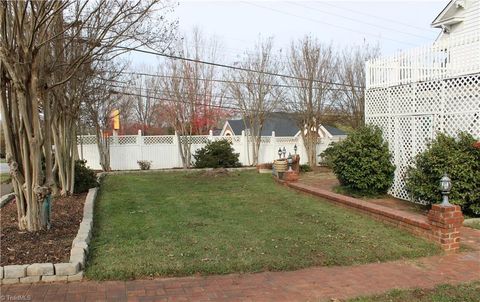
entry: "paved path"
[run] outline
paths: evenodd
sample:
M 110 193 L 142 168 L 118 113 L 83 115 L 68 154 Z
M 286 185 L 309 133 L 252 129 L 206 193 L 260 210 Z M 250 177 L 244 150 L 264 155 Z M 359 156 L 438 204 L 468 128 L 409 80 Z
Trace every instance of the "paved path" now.
M 452 284 L 476 280 L 480 280 L 480 253 L 478 250 L 453 255 L 437 256 L 406 261 L 398 261 L 346 267 L 316 267 L 290 272 L 268 272 L 252 274 L 236 274 L 220 276 L 175 278 L 150 280 L 94 282 L 88 281 L 70 283 L 40 284 L 29 285 L 25 284 L 1 286 L 1 294 L 5 297 L 31 296 L 32 301 L 189 301 L 329 301 L 333 298 L 341 299 L 384 292 L 394 288 L 412 288 L 416 287 L 429 288 L 446 283 Z M 478 246 L 480 239 L 480 231 L 467 230 L 472 244 Z

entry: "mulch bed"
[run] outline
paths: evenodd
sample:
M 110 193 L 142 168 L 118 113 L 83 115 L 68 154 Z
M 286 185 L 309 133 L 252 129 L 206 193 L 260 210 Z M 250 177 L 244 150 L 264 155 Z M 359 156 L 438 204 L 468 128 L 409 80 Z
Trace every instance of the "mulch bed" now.
M 43 263 L 51 263 L 68 262 L 72 243 L 77 233 L 81 221 L 83 217 L 83 207 L 86 195 L 86 193 L 72 196 L 55 198 L 52 204 L 52 225 L 51 229 L 47 231 L 30 232 L 18 231 L 16 203 L 12 201 L 0 209 L 1 224 L 0 235 L 0 265 Z

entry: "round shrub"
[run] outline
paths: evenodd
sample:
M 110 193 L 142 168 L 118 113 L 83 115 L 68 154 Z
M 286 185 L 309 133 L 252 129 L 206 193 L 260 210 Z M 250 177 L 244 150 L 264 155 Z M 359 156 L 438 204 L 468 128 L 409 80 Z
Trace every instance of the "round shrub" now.
M 138 161 L 137 162 L 137 163 L 139 166 L 141 170 L 149 170 L 151 166 L 152 161 L 144 160 L 140 160 Z
M 300 164 L 299 170 L 300 168 L 300 172 L 310 172 L 314 170 L 307 164 L 302 164 L 301 166 Z
M 456 138 L 439 133 L 424 152 L 416 156 L 413 165 L 407 171 L 406 187 L 413 199 L 424 201 L 429 204 L 441 202 L 441 193 L 439 189 L 439 183 L 440 179 L 445 172 L 452 179 L 452 187 L 450 195 L 450 202 L 461 206 L 463 211 L 471 214 L 480 215 L 480 149 L 475 147 L 476 141 L 473 136 L 467 133 L 460 133 Z
M 377 195 L 386 193 L 392 184 L 394 175 L 395 167 L 391 161 L 391 155 L 388 148 L 388 144 L 383 139 L 381 129 L 375 126 L 365 126 L 354 131 L 344 140 L 333 144 L 322 153 L 326 163 L 330 166 L 341 184 L 346 190 L 358 195 Z
M 95 172 L 91 169 L 86 166 L 86 160 L 76 160 L 75 162 L 74 189 L 74 193 L 82 193 L 87 191 L 91 188 L 98 186 L 97 178 Z
M 219 141 L 208 142 L 205 147 L 198 150 L 196 152 L 193 156 L 195 160 L 194 166 L 197 168 L 222 168 L 237 167 L 241 166 L 241 165 L 238 159 L 239 157 L 239 153 L 235 153 L 231 143 L 226 140 L 217 140 Z

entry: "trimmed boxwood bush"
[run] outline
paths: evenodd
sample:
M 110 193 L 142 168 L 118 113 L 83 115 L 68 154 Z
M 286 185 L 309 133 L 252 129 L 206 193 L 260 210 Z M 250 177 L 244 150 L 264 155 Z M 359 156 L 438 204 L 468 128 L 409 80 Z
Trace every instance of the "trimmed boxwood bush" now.
M 393 182 L 395 167 L 391 161 L 391 155 L 388 148 L 388 144 L 383 139 L 381 129 L 375 126 L 365 126 L 354 131 L 344 140 L 333 144 L 322 153 L 322 155 L 326 162 L 332 169 L 341 184 L 346 190 L 358 195 L 366 195 L 370 196 L 384 194 L 389 189 Z
M 241 166 L 241 165 L 238 159 L 239 157 L 239 153 L 234 153 L 234 150 L 232 146 L 232 143 L 226 140 L 217 140 L 219 141 L 208 142 L 206 146 L 196 151 L 196 152 L 193 156 L 195 160 L 194 166 L 197 168 L 222 168 L 237 167 Z
M 476 147 L 476 141 L 472 135 L 464 132 L 459 134 L 457 138 L 452 137 L 441 133 L 437 135 L 435 140 L 430 143 L 427 150 L 416 156 L 413 166 L 408 169 L 407 173 L 406 186 L 408 191 L 414 199 L 423 201 L 429 203 L 437 203 L 441 202 L 441 193 L 439 189 L 439 180 L 445 172 L 452 179 L 452 189 L 450 195 L 450 202 L 461 206 L 463 211 L 470 214 L 480 215 L 480 149 Z
M 91 169 L 86 166 L 86 160 L 75 160 L 75 172 L 74 176 L 75 180 L 74 187 L 74 193 L 82 193 L 87 191 L 91 188 L 98 186 L 97 178 L 95 172 Z

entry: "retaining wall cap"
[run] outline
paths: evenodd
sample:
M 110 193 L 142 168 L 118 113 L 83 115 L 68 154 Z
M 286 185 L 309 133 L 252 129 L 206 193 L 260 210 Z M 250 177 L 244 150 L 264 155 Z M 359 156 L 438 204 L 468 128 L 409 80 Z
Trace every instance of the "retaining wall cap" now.
M 58 263 L 56 264 L 55 265 L 55 275 L 58 276 L 62 276 L 73 275 L 79 272 L 79 263 Z
M 26 269 L 28 265 L 7 265 L 9 266 L 4 266 L 4 277 L 5 279 L 9 279 L 25 277 L 26 275 Z
M 54 274 L 54 267 L 53 263 L 36 263 L 29 265 L 27 268 L 27 275 L 30 276 L 52 275 Z

